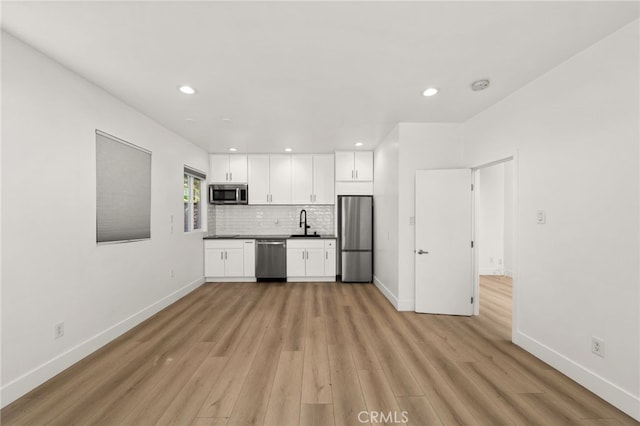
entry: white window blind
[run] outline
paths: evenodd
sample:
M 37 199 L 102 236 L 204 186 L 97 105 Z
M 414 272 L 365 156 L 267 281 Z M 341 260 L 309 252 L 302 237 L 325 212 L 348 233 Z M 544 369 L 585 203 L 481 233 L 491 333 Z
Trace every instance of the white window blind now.
M 150 238 L 151 194 L 151 152 L 100 131 L 96 129 L 96 178 L 97 200 L 97 243 L 133 241 Z

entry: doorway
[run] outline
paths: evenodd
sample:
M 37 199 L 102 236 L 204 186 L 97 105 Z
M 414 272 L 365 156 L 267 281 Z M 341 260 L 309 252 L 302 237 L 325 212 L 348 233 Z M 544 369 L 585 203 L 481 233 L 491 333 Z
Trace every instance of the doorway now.
M 473 314 L 481 316 L 504 327 L 505 335 L 514 336 L 515 313 L 513 303 L 513 279 L 515 267 L 514 244 L 514 162 L 512 157 L 483 166 L 474 169 L 474 240 L 476 249 L 474 255 L 474 273 L 476 301 Z

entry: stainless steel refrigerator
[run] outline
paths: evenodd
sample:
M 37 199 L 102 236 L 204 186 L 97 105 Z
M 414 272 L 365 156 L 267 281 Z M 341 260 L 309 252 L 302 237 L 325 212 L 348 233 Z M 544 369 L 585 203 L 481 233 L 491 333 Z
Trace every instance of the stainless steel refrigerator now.
M 339 271 L 343 282 L 371 282 L 373 269 L 373 196 L 348 196 L 344 195 L 338 197 L 338 223 Z

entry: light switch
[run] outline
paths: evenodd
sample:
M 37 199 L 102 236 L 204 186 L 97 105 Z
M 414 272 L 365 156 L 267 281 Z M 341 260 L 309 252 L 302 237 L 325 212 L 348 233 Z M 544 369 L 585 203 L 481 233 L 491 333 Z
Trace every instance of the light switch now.
M 537 210 L 536 216 L 537 220 L 537 224 L 545 224 L 546 222 L 546 212 L 543 210 Z
M 409 217 L 409 223 L 410 225 L 414 225 L 415 223 L 415 218 L 416 217 L 413 216 Z

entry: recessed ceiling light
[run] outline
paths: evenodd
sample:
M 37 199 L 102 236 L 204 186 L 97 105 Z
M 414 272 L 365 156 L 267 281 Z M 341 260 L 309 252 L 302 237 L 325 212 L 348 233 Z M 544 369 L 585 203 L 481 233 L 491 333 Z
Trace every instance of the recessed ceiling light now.
M 181 87 L 180 85 L 178 89 L 181 93 L 191 95 L 196 93 L 196 90 L 190 86 L 186 85 L 182 85 Z
M 231 123 L 232 121 L 232 119 L 228 118 L 222 118 L 222 121 L 226 123 Z
M 432 96 L 438 93 L 438 89 L 434 88 L 428 88 L 423 91 L 423 96 L 428 97 Z
M 285 148 L 284 151 L 287 152 L 291 152 L 294 150 L 291 148 Z
M 487 79 L 483 79 L 473 82 L 471 85 L 472 90 L 475 91 L 480 91 L 484 90 L 488 88 L 491 82 Z
M 194 122 L 197 121 L 193 118 L 185 118 L 186 123 L 187 122 L 191 122 L 189 123 Z
M 237 148 L 231 147 L 227 149 L 232 152 L 236 152 L 237 150 Z
M 362 142 L 358 142 L 354 144 L 356 145 L 355 146 L 359 147 L 364 145 L 363 144 Z

